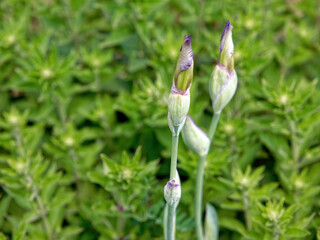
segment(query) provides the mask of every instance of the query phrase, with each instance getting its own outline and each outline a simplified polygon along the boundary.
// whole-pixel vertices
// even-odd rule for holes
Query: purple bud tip
[[[226,33],[230,30],[232,30],[233,26],[231,24],[229,20],[228,20],[223,30],[223,32],[221,36],[220,43],[220,54],[223,48],[225,39],[225,37],[224,39]]]
[[[167,182],[167,185],[171,187],[178,187],[179,185],[180,184],[175,184],[175,180],[173,178],[171,181]]]
[[[186,45],[190,45],[191,43],[191,39],[192,35],[187,36],[186,34],[184,37],[184,41],[180,48],[180,52],[181,51],[183,46]]]
[[[122,205],[118,205],[118,209],[120,212],[124,211],[124,207]]]
[[[186,34],[184,37],[184,40],[185,44],[190,44],[191,40],[190,42],[192,35],[187,36]]]
[[[231,25],[230,21],[228,20],[223,30],[223,33],[222,33],[220,41],[223,39],[224,35],[229,29]]]

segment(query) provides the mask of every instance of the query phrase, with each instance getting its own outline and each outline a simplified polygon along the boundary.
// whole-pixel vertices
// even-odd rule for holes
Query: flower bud
[[[185,119],[189,109],[190,103],[190,92],[189,87],[186,91],[182,91],[176,88],[174,83],[168,101],[168,118],[169,126],[171,130],[174,135],[178,135],[180,132],[184,124]]]
[[[182,133],[183,139],[186,145],[193,151],[200,156],[203,156],[207,154],[210,146],[210,141],[206,134],[197,126],[189,115],[187,115],[184,127],[183,126]]]
[[[168,117],[169,127],[173,134],[174,135],[178,135],[180,132],[184,124],[185,118],[188,112],[190,104],[190,89],[193,77],[193,54],[191,44],[191,36],[184,36],[184,41],[180,48],[180,53],[176,68],[174,75],[172,87],[170,95],[168,101],[168,108],[169,112]]]
[[[171,206],[177,206],[180,200],[181,196],[181,187],[177,180],[177,179],[174,178],[168,182],[167,183],[164,188],[164,197],[167,203]]]
[[[233,57],[234,49],[234,45],[232,39],[232,31],[233,27],[230,22],[231,21],[228,21],[225,26],[220,40],[220,60],[219,58],[220,63],[221,63],[228,68],[230,72],[234,69],[234,61]]]
[[[235,70],[234,69],[231,73],[226,67],[220,63],[214,68],[214,69],[210,79],[209,86],[209,91],[212,101],[212,102],[214,113],[219,114],[222,110],[230,101],[234,95],[237,87],[237,75]]]
[[[174,83],[177,89],[184,91],[186,91],[191,85],[193,77],[193,53],[191,43],[191,35],[189,36],[184,36],[184,41],[180,48],[180,52],[179,57],[174,75]]]

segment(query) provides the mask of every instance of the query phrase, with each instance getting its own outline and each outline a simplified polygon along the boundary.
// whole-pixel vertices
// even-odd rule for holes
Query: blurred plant
[[[17,204],[17,211],[21,211],[24,214],[15,216],[3,215],[12,227],[13,239],[49,239],[58,238],[63,239],[69,235],[67,228],[61,229],[64,216],[64,207],[71,202],[74,197],[74,193],[67,191],[67,188],[63,186],[63,178],[56,165],[51,163],[43,158],[42,154],[37,150],[43,134],[41,125],[26,126],[27,120],[27,112],[20,114],[16,109],[12,109],[10,112],[4,113],[4,119],[0,121],[0,126],[6,130],[2,132],[1,137],[6,139],[5,143],[0,146],[5,149],[12,155],[6,155],[5,160],[2,164],[0,181],[6,194],[3,199],[2,204],[4,211],[12,204]],[[73,234],[77,234],[82,231],[80,227],[73,227]]]
[[[301,238],[305,237],[310,234],[308,231],[303,229],[307,226],[311,219],[300,223],[291,221],[293,220],[293,216],[298,209],[300,207],[296,205],[292,205],[287,208],[284,207],[284,197],[279,201],[268,201],[265,206],[258,204],[260,212],[260,217],[257,218],[256,221],[265,232],[264,235],[264,239],[272,239],[276,240],[281,239],[294,239]],[[263,236],[260,234],[256,236]]]
[[[145,222],[149,218],[147,209],[150,203],[151,196],[150,194],[155,184],[155,180],[154,176],[157,169],[157,161],[145,163],[141,158],[141,148],[139,146],[131,160],[127,153],[123,152],[120,162],[115,161],[103,155],[101,156],[102,160],[102,170],[100,166],[95,170],[87,173],[90,181],[100,185],[109,194],[104,194],[104,197],[96,196],[92,207],[93,213],[88,205],[84,207],[84,212],[89,218],[93,219],[93,224],[103,235],[103,239],[117,239],[136,238],[135,221],[140,222]]]

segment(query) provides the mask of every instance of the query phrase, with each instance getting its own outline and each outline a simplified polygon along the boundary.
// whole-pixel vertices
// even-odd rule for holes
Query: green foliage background
[[[219,215],[221,239],[315,239],[320,223],[319,213],[320,195],[320,95],[318,79],[320,74],[320,2],[315,0],[203,1],[163,1],[33,0],[1,0],[0,5],[0,220],[0,239],[162,239],[163,187],[168,178],[171,134],[167,126],[167,102],[179,49],[184,34],[192,34],[195,68],[194,80],[192,85],[190,114],[203,129],[207,129],[212,113],[208,89],[208,80],[218,57],[220,35],[228,18],[234,26],[235,64],[239,80],[239,87],[235,97],[223,112],[205,171],[204,201],[214,205]],[[194,239],[193,199],[197,158],[180,140],[178,168],[182,179],[182,198],[178,208],[177,239]]]

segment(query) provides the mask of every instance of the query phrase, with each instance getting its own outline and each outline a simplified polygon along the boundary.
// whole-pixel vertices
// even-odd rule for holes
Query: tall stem
[[[175,221],[176,211],[176,207],[175,205],[171,206],[167,204],[167,208],[168,212],[167,216],[167,220],[166,228],[167,226],[166,233],[166,240],[174,240],[175,238]],[[171,159],[170,174],[170,179],[168,180],[171,180],[176,177],[177,161],[178,147],[179,135],[174,136],[173,134],[172,139]]]
[[[243,194],[243,202],[245,219],[247,230],[250,231],[251,229],[251,223],[250,210],[249,193],[246,191],[244,191]]]
[[[172,180],[175,176],[176,175],[177,161],[178,147],[179,135],[175,136],[172,136],[172,141],[171,158],[170,175],[170,180]]]
[[[204,169],[207,156],[207,154],[203,156],[200,156],[199,159],[197,169],[196,179],[195,196],[195,206],[194,206],[196,226],[196,232],[197,238],[198,240],[202,240],[204,239],[203,235],[202,218],[202,209],[203,189],[203,185]],[[219,120],[220,116],[220,114],[214,114],[212,118],[208,134],[211,143],[213,140]]]
[[[175,224],[176,210],[176,206],[174,205],[171,206],[167,204],[168,205],[168,209],[167,222],[166,240],[174,240],[175,238]]]
[[[197,240],[202,240],[203,238],[202,218],[202,206],[203,186],[203,182],[204,168],[207,155],[199,157],[199,159],[197,169],[196,179],[195,196],[195,211],[196,229]]]
[[[220,113],[218,114],[213,114],[213,115],[210,126],[208,134],[208,136],[210,140],[211,143],[213,139],[215,134],[216,130],[220,117]]]

